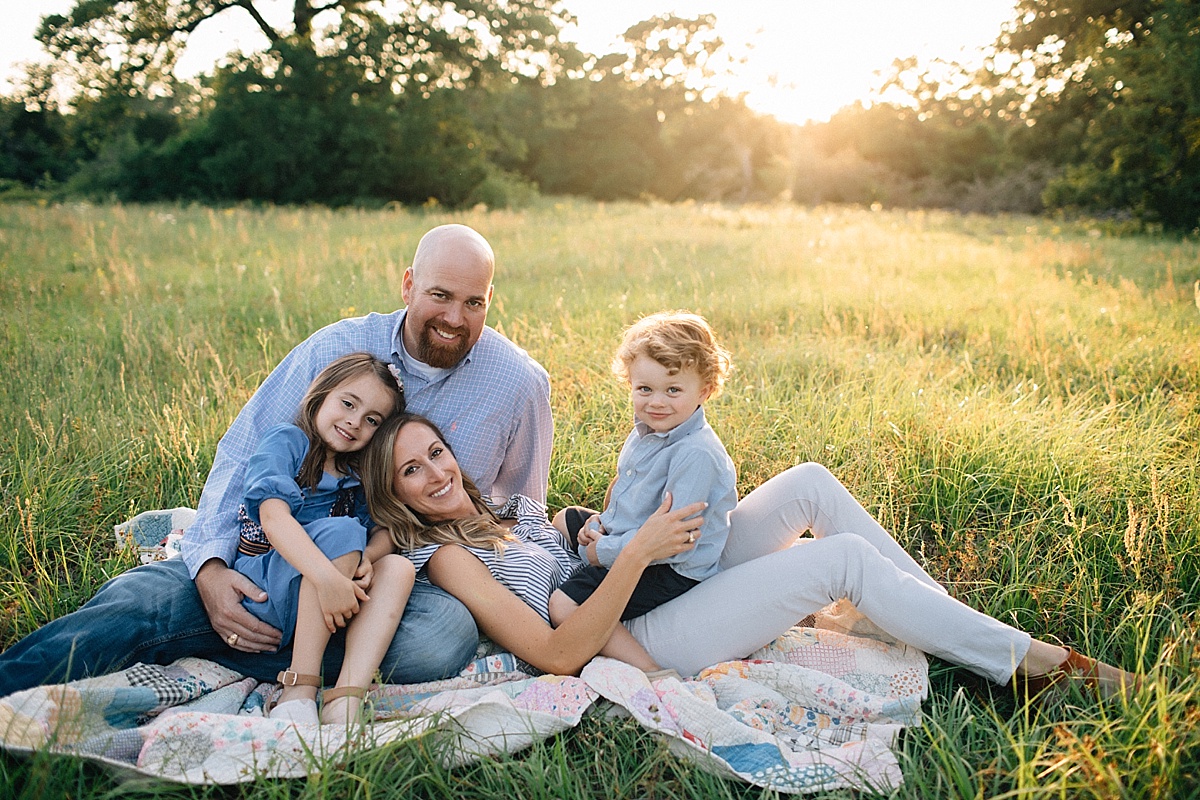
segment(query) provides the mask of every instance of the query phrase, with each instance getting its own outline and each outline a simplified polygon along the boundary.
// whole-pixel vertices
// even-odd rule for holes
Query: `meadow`
[[[738,465],[742,493],[796,462],[815,460],[827,465],[955,596],[993,616],[1151,677],[1136,696],[1103,704],[1077,692],[1043,704],[1026,704],[936,659],[924,724],[901,735],[902,798],[1181,798],[1200,792],[1200,241],[1124,234],[1104,223],[841,208],[614,205],[549,201],[524,211],[475,211],[2,205],[0,216],[0,647],[82,604],[106,578],[134,565],[134,556],[116,550],[111,526],[143,510],[196,504],[219,437],[258,383],[297,341],[339,317],[397,308],[401,275],[421,234],[435,223],[461,220],[485,233],[499,256],[491,323],[541,361],[551,374],[556,431],[549,504],[600,503],[628,424],[627,398],[606,367],[621,327],[647,312],[682,307],[706,315],[735,356],[736,372],[708,415]],[[216,797],[751,798],[772,794],[700,774],[631,724],[592,715],[577,729],[515,756],[450,770],[419,743],[363,755],[308,780],[205,789],[127,783],[93,766],[59,758],[0,756],[0,797]]]

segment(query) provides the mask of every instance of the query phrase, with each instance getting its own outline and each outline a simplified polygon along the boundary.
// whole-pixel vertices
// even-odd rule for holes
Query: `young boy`
[[[692,549],[647,568],[620,619],[633,619],[676,597],[715,573],[729,530],[728,516],[737,503],[735,468],[718,437],[706,421],[702,403],[719,394],[730,369],[730,358],[703,317],[681,312],[665,312],[642,318],[627,330],[611,364],[614,373],[630,387],[635,424],[619,455],[617,475],[609,489],[604,512],[584,518],[586,511],[575,506],[562,510],[553,522],[569,538],[589,565],[562,584],[549,601],[552,624],[559,625],[593,593],[620,551],[661,504],[669,491],[674,509],[698,501],[707,502]],[[650,673],[661,669],[625,628],[619,625],[600,654],[625,661]]]

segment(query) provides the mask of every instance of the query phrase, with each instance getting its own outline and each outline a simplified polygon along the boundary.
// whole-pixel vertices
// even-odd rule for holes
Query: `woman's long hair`
[[[387,363],[367,352],[355,352],[335,359],[316,376],[302,399],[295,423],[309,438],[309,449],[296,476],[297,484],[303,488],[315,488],[321,479],[329,449],[316,430],[316,417],[327,396],[343,383],[366,375],[373,375],[393,394],[393,407],[386,413],[390,417],[405,409],[405,400],[403,389]],[[357,471],[362,451],[335,454],[335,466],[341,472]]]
[[[410,413],[402,413],[389,418],[377,431],[365,451],[360,475],[372,520],[378,525],[388,528],[393,542],[400,552],[406,552],[428,544],[460,544],[491,549],[502,554],[505,541],[513,538],[484,501],[478,489],[467,476],[462,475],[462,483],[478,514],[460,519],[434,521],[411,509],[398,498],[394,490],[394,479],[396,467],[394,451],[395,441],[401,430],[408,424],[422,424],[435,434],[452,456],[452,451],[441,432],[433,422],[422,416]]]

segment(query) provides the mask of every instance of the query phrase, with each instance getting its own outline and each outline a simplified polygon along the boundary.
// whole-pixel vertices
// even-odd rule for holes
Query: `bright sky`
[[[603,54],[627,27],[650,16],[673,12],[681,16],[715,13],[720,34],[736,53],[748,55],[730,89],[746,93],[749,106],[788,121],[826,120],[841,107],[868,96],[879,80],[876,73],[887,69],[893,60],[913,55],[970,61],[978,49],[992,43],[1013,12],[1014,0],[792,0],[566,0],[565,6],[578,18],[578,28],[568,34],[586,51]],[[9,91],[17,63],[38,58],[39,47],[33,36],[42,15],[63,12],[74,4],[71,0],[9,0],[4,11],[5,26],[0,27],[0,92]],[[180,68],[185,75],[204,71],[221,55],[233,48],[253,49],[265,46],[266,41],[240,9],[235,9],[198,28]],[[267,0],[262,5],[286,17],[292,0]]]

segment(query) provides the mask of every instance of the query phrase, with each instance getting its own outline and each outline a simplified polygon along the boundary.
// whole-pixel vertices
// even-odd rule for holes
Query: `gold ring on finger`
[[[226,639],[227,642],[231,647],[236,645],[239,639],[239,635],[235,632],[229,635]]]

